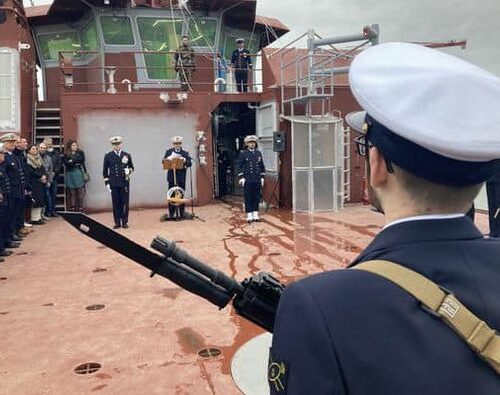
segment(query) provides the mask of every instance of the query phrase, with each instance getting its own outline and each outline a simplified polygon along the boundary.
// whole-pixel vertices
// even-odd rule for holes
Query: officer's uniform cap
[[[121,144],[123,142],[123,138],[120,136],[114,136],[109,139],[109,142],[114,145]]]
[[[173,138],[172,136],[171,142],[174,143],[182,143],[183,141],[183,140],[182,136],[174,136]]]
[[[244,43],[245,41],[245,39],[243,38],[238,38],[237,40],[236,38],[236,43],[239,44]]]
[[[0,138],[0,142],[8,142],[17,141],[18,139],[18,135],[14,133],[9,133],[2,135]]]
[[[349,74],[351,90],[358,102],[367,112],[364,127],[360,125],[361,114],[349,114],[345,119],[356,130],[367,135],[368,140],[379,149],[387,160],[418,176],[437,183],[452,185],[472,185],[486,180],[500,170],[500,78],[456,57],[437,50],[418,45],[405,43],[389,43],[375,46],[359,54],[352,63]]]
[[[255,135],[249,135],[244,138],[244,143],[247,144],[252,141],[255,142],[259,141],[258,140],[258,137]]]

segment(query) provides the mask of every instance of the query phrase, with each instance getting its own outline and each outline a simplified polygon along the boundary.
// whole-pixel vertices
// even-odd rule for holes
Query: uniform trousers
[[[124,187],[111,187],[111,191],[113,208],[113,215],[115,224],[122,226],[128,224],[129,206],[129,185]]]
[[[24,224],[24,198],[13,198],[9,197],[8,202],[9,210],[7,210],[6,219],[7,226],[5,236],[5,242],[9,242],[12,241],[12,237],[20,228],[19,224],[21,219],[23,226]]]
[[[248,213],[260,210],[259,209],[259,205],[261,197],[261,182],[260,181],[256,182],[245,182],[244,188],[245,210]]]
[[[8,234],[8,225],[9,225],[7,221],[8,220],[7,215],[8,217],[9,207],[7,197],[4,198],[6,199],[4,202],[0,203],[0,252],[4,251],[6,241]]]
[[[489,217],[490,237],[500,237],[500,211],[498,211],[500,208],[500,182],[486,182],[487,196],[488,200],[489,212]]]
[[[248,90],[248,70],[236,70],[235,72],[235,76],[237,88],[238,93],[239,92],[247,92]]]

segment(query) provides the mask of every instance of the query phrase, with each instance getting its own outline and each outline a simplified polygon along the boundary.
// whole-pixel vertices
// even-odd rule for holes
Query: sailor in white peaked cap
[[[281,297],[275,321],[269,366],[269,382],[271,393],[321,393],[358,395],[415,394],[441,393],[445,394],[500,393],[500,337],[495,330],[500,329],[500,264],[500,239],[486,239],[465,214],[485,181],[500,169],[500,79],[473,65],[441,51],[407,43],[392,43],[374,46],[355,57],[349,75],[352,92],[367,114],[351,114],[346,119],[361,135],[356,140],[358,152],[366,158],[368,179],[374,203],[384,212],[386,225],[370,244],[351,265],[352,269],[321,273],[288,285]]]

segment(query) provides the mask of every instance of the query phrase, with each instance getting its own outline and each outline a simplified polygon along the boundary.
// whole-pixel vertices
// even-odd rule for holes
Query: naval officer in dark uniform
[[[495,238],[500,238],[500,171],[491,178],[491,179],[486,182],[486,186],[488,203],[489,221],[489,225],[490,231],[489,236]]]
[[[500,329],[500,240],[486,239],[465,214],[484,182],[500,169],[500,135],[496,131],[500,122],[500,79],[460,59],[439,51],[408,43],[389,43],[375,46],[364,51],[354,59],[349,72],[350,85],[355,98],[369,115],[361,115],[364,125],[354,122],[359,116],[349,116],[351,127],[364,133],[357,139],[358,152],[366,157],[372,203],[385,213],[386,226],[348,269],[325,272],[296,282],[288,286],[281,298],[276,318],[268,374],[272,394],[428,395],[432,394],[475,395],[500,394],[500,339],[494,330]],[[372,260],[392,261],[373,264]],[[463,93],[457,100],[457,88]]]
[[[259,205],[266,172],[262,154],[257,148],[257,141],[258,139],[255,135],[245,136],[244,142],[247,148],[241,152],[237,162],[237,173],[239,178],[239,185],[244,187],[245,210],[247,214],[247,222],[260,221],[259,214]]]
[[[252,69],[253,65],[250,53],[245,47],[244,49],[245,41],[242,37],[236,40],[237,48],[233,51],[231,59],[231,65],[234,69],[235,74],[235,78],[238,92],[247,92],[248,88],[248,72]]]
[[[11,255],[11,251],[5,250],[5,238],[7,235],[8,227],[7,218],[9,210],[8,199],[10,192],[10,181],[6,173],[5,153],[4,152],[3,143],[0,143],[0,262],[4,261],[4,257]]]
[[[134,169],[132,158],[130,154],[122,150],[122,143],[123,139],[119,136],[115,136],[109,140],[114,149],[107,153],[104,158],[103,169],[103,176],[106,187],[110,190],[112,197],[114,223],[115,221],[114,230],[121,227],[128,228],[129,203],[130,183],[130,177]]]
[[[184,197],[186,190],[186,177],[187,169],[192,166],[192,160],[189,152],[182,148],[182,144],[183,140],[182,136],[174,136],[171,141],[172,143],[172,147],[166,150],[163,159],[172,159],[176,157],[181,157],[184,163],[183,168],[179,170],[175,170],[175,178],[173,170],[168,170],[167,179],[169,190],[176,186],[180,187],[184,192]],[[176,218],[176,207],[170,203],[168,207],[169,213],[168,219],[183,219],[185,216],[185,205],[181,204],[178,208],[178,215]]]

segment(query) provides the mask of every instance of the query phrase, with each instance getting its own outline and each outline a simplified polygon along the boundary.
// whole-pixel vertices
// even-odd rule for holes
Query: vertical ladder
[[[52,138],[54,149],[62,153],[64,149],[61,125],[60,108],[52,107],[41,107],[39,102],[36,108],[34,127],[34,134],[33,139],[35,144],[39,144],[46,138]],[[66,196],[64,182],[64,175],[62,172],[57,179],[57,199],[56,210],[65,210],[66,206]]]

